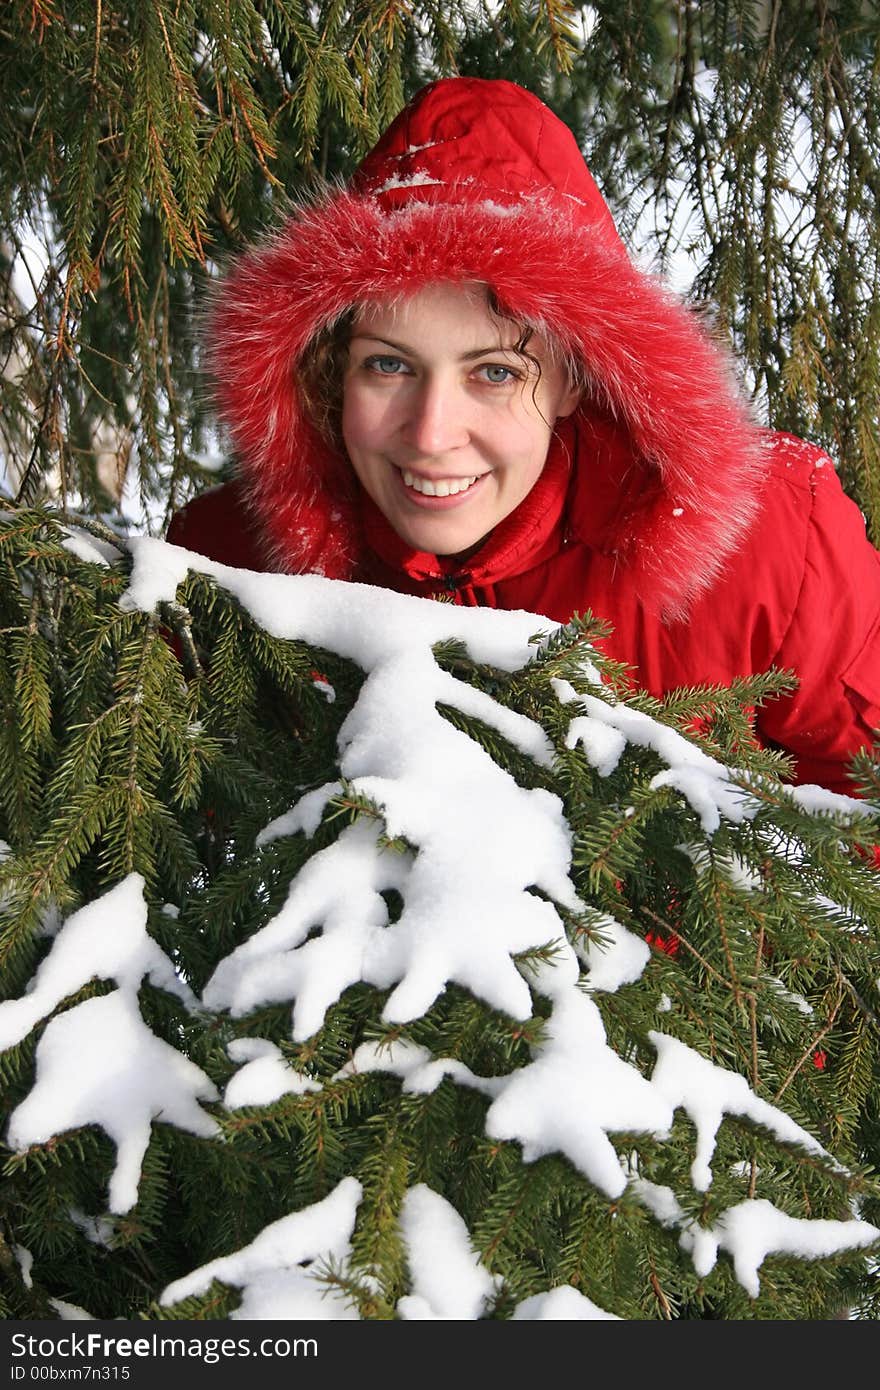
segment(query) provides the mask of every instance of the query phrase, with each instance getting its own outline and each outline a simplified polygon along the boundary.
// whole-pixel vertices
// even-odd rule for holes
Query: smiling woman
[[[528,495],[542,473],[557,420],[571,413],[580,394],[539,334],[529,335],[528,356],[518,347],[522,335],[513,321],[493,318],[483,290],[440,283],[420,291],[399,305],[366,307],[355,319],[343,382],[342,437],[349,460],[363,488],[399,536],[415,549],[464,560]]]
[[[804,441],[759,429],[735,389],[729,363],[692,313],[631,263],[571,133],[537,98],[511,83],[467,78],[442,80],[423,90],[390,126],[343,191],[334,191],[295,213],[273,239],[243,257],[216,289],[208,346],[219,406],[236,446],[238,477],[190,504],[172,523],[171,540],[229,564],[351,579],[457,603],[523,609],[563,622],[588,609],[612,626],[606,652],[633,668],[633,680],[658,696],[680,685],[729,682],[777,667],[796,672],[798,689],[756,713],[756,736],[792,755],[798,780],[849,791],[846,764],[880,726],[880,559],[867,540],[861,515],[842,492],[831,460]]]

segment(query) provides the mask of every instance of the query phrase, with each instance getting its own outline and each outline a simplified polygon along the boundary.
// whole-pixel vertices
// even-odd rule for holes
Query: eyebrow
[[[350,340],[366,340],[381,343],[409,356],[418,357],[418,352],[413,348],[378,335],[365,332],[353,332]],[[462,354],[458,360],[467,361],[500,352],[504,352],[519,355],[514,345],[506,346],[499,344],[495,344],[485,348],[475,349]]]

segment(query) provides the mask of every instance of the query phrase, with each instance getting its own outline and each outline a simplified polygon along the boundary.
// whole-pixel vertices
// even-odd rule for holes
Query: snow
[[[279,916],[221,964],[205,991],[205,1004],[241,1015],[263,1001],[294,999],[294,1038],[303,1041],[319,1029],[329,1005],[357,978],[391,992],[384,1016],[391,1022],[419,1018],[452,980],[514,1017],[528,1018],[532,998],[511,957],[560,936],[561,926],[553,907],[525,889],[534,888],[573,908],[578,903],[569,878],[570,844],[560,800],[543,791],[524,789],[436,710],[444,702],[482,719],[536,761],[549,765],[554,752],[543,729],[440,670],[430,646],[448,636],[450,620],[438,605],[401,595],[381,594],[373,588],[300,576],[291,592],[289,576],[255,576],[204,561],[205,566],[274,635],[298,637],[352,658],[368,673],[356,705],[340,730],[340,773],[359,793],[381,805],[386,832],[419,846],[415,856],[377,849],[378,829],[357,823],[306,865]],[[475,610],[456,610],[456,626],[477,659],[512,671],[535,653],[529,641],[539,620],[527,614],[497,614],[504,622],[487,625]],[[135,571],[126,606],[150,604],[175,590],[187,553],[143,538],[134,543]],[[324,798],[314,792],[268,830],[269,837],[313,827],[338,787],[331,783]],[[393,887],[407,904],[401,918],[390,926],[382,893]],[[321,937],[305,940],[316,925],[324,927]],[[490,840],[481,832],[488,824],[497,829]]]
[[[346,828],[332,846],[310,859],[292,885],[285,905],[274,919],[222,962],[204,990],[204,1001],[209,1008],[229,1008],[235,1017],[244,1015],[259,1004],[296,999],[292,1034],[297,1041],[311,1037],[320,1027],[327,1009],[346,988],[362,978],[364,958],[387,925],[387,906],[380,893],[391,888],[405,889],[409,859],[391,850],[378,850],[379,826],[360,822]],[[322,935],[306,940],[313,926],[321,923]]]
[[[307,1076],[292,1069],[285,1060],[279,1048],[267,1040],[253,1039],[240,1039],[229,1044],[227,1050],[231,1058],[246,1063],[235,1074],[227,1085],[223,1099],[224,1106],[229,1109],[271,1104],[285,1094],[304,1094],[310,1091],[320,1091],[321,1087]]]
[[[78,1305],[55,1298],[49,1298],[48,1302],[56,1311],[60,1320],[94,1320],[92,1315]]]
[[[650,957],[650,947],[644,939],[631,932],[607,914],[596,914],[590,921],[590,926],[599,933],[601,940],[592,941],[580,936],[575,943],[575,951],[589,972],[586,985],[592,991],[614,992],[623,985],[637,980],[641,975]]]
[[[539,991],[553,994],[553,1010],[546,1024],[544,1041],[535,1047],[535,1060],[510,1074],[486,1116],[486,1133],[493,1138],[520,1142],[526,1163],[552,1152],[561,1152],[611,1200],[621,1195],[628,1179],[608,1134],[615,1131],[651,1133],[662,1138],[671,1128],[673,1112],[665,1097],[635,1068],[609,1047],[597,1006],[577,988],[577,983],[552,982],[557,966],[542,966]]]
[[[814,1013],[812,1006],[801,994],[788,990],[781,981],[774,977],[768,976],[767,981],[779,996],[780,998],[793,1005],[802,1014],[810,1016]]]
[[[380,1071],[400,1077],[405,1091],[430,1092],[447,1076],[491,1098],[485,1129],[489,1137],[519,1141],[527,1163],[551,1152],[561,1152],[610,1198],[619,1197],[627,1183],[627,1174],[607,1136],[609,1132],[649,1132],[661,1137],[668,1133],[676,1106],[682,1105],[697,1127],[698,1143],[694,1166],[694,1187],[704,1191],[712,1180],[708,1164],[724,1111],[746,1115],[772,1129],[778,1137],[822,1154],[822,1147],[783,1113],[754,1096],[743,1078],[715,1066],[672,1038],[650,1034],[661,1060],[649,1081],[608,1046],[598,1009],[580,990],[551,982],[557,966],[541,966],[544,991],[555,989],[554,1007],[542,1043],[534,1047],[535,1060],[505,1076],[480,1078],[456,1059],[432,1058],[428,1050],[402,1039],[387,1045],[363,1044],[339,1075]]]
[[[315,575],[258,574],[225,566],[154,538],[136,536],[128,541],[134,562],[129,588],[119,604],[126,611],[151,612],[160,601],[172,601],[189,570],[207,575],[238,599],[260,626],[275,636],[331,650],[368,670],[378,657],[423,648],[458,635],[476,660],[511,672],[536,654],[530,639],[538,630],[551,631],[555,625],[545,618],[519,611],[461,608],[353,583],[327,580]]]
[[[586,712],[572,719],[566,741],[568,747],[581,745],[588,760],[603,777],[614,771],[628,743],[653,749],[668,766],[651,780],[650,787],[672,786],[687,799],[699,817],[704,832],[710,836],[717,830],[723,817],[734,823],[755,815],[760,806],[759,800],[732,782],[730,769],[706,754],[674,729],[662,725],[641,711],[588,694],[579,694],[566,680],[552,680],[561,703],[576,703]]]
[[[327,803],[343,791],[342,783],[335,780],[305,794],[291,810],[278,817],[267,825],[257,836],[256,845],[260,848],[280,838],[302,832],[309,837],[313,836],[321,822]]]
[[[859,1221],[808,1220],[789,1216],[765,1200],[748,1200],[728,1209],[720,1219],[715,1229],[719,1247],[731,1254],[737,1279],[753,1298],[757,1298],[760,1291],[758,1270],[766,1257],[773,1254],[794,1256],[804,1259],[817,1259],[833,1255],[847,1249],[868,1246],[876,1237],[873,1228]]]
[[[341,1320],[357,1318],[357,1313],[342,1292],[323,1283],[319,1276],[330,1264],[344,1265],[350,1251],[350,1241],[363,1188],[353,1177],[345,1177],[324,1200],[267,1225],[249,1245],[231,1255],[216,1259],[167,1286],[159,1300],[166,1307],[206,1292],[215,1279],[242,1290],[241,1305],[230,1314],[231,1319],[302,1319]]]
[[[112,565],[120,559],[122,554],[121,549],[73,525],[59,527],[65,536],[61,544],[63,548],[69,551],[86,563],[92,563],[106,568]]]
[[[423,1183],[407,1191],[401,1210],[401,1231],[406,1246],[413,1291],[398,1301],[397,1315],[405,1320],[477,1320],[493,1300],[500,1282],[481,1265],[471,1243],[465,1223],[451,1204]]]
[[[827,1157],[824,1149],[815,1139],[780,1110],[754,1095],[743,1077],[717,1066],[671,1036],[652,1031],[647,1035],[659,1054],[651,1081],[673,1108],[682,1106],[697,1129],[697,1149],[692,1168],[692,1182],[697,1191],[707,1191],[712,1179],[710,1164],[718,1129],[725,1113],[742,1115],[771,1130],[781,1141],[801,1146],[809,1152]]]
[[[773,1254],[808,1259],[819,1259],[847,1250],[863,1248],[873,1243],[880,1233],[873,1227],[859,1220],[837,1221],[791,1217],[765,1199],[748,1199],[727,1209],[712,1227],[700,1228],[685,1214],[671,1190],[636,1177],[630,1186],[662,1225],[682,1228],[680,1243],[691,1255],[697,1275],[705,1278],[714,1267],[720,1250],[731,1255],[735,1276],[753,1299],[761,1293],[758,1272],[764,1260]]]
[[[349,1274],[350,1243],[362,1190],[355,1178],[344,1178],[326,1199],[268,1225],[248,1247],[213,1261],[168,1286],[159,1300],[166,1307],[205,1293],[215,1279],[243,1291],[241,1305],[229,1315],[235,1319],[353,1319],[359,1315],[341,1290],[322,1279],[331,1268]],[[814,1260],[869,1245],[879,1234],[864,1222],[794,1219],[764,1199],[748,1199],[727,1210],[713,1227],[702,1229],[685,1217],[671,1190],[634,1178],[632,1187],[664,1226],[684,1226],[680,1244],[691,1251],[697,1272],[704,1278],[714,1267],[719,1251],[730,1253],[737,1278],[753,1299],[760,1295],[759,1268],[771,1254]],[[402,1320],[476,1320],[482,1316],[503,1287],[503,1280],[482,1267],[463,1219],[449,1202],[423,1183],[408,1190],[401,1208],[400,1227],[411,1277],[411,1292],[400,1298],[395,1311]],[[558,1286],[519,1302],[512,1315],[514,1320],[619,1320],[573,1287]],[[80,1309],[74,1316],[89,1317]]]
[[[732,770],[705,753],[682,734],[636,709],[590,695],[580,695],[567,681],[553,680],[552,684],[562,704],[575,703],[586,711],[571,720],[565,745],[575,749],[579,743],[590,765],[603,777],[610,777],[629,743],[654,750],[668,766],[651,780],[651,788],[673,787],[691,803],[706,834],[713,835],[724,819],[738,823],[755,815],[760,807],[760,800],[734,783]],[[836,810],[852,810],[850,799],[843,795]]]
[[[147,933],[147,906],[143,896],[144,882],[140,875],[131,874],[121,883],[67,919],[23,998],[0,1003],[0,1053],[21,1041],[41,1019],[49,1015],[62,1000],[78,991],[92,979],[115,980],[120,987],[135,995],[145,975],[155,985],[177,995],[190,1009],[197,1003],[189,988],[177,977],[172,963]]]
[[[91,1216],[75,1208],[69,1208],[69,1215],[74,1225],[79,1228],[91,1243],[104,1247],[110,1248],[116,1225],[112,1219],[100,1216]]]
[[[350,1244],[363,1188],[353,1177],[347,1177],[323,1200],[271,1223],[247,1247],[208,1263],[165,1288],[159,1301],[167,1307],[206,1292],[214,1280],[242,1290],[242,1304],[229,1316],[239,1319],[295,1319],[352,1320],[359,1316],[348,1295],[325,1280],[330,1269],[349,1275]],[[474,1320],[480,1317],[500,1289],[500,1280],[481,1265],[463,1220],[451,1204],[423,1183],[409,1189],[402,1203],[400,1225],[411,1277],[411,1292],[400,1299],[396,1311],[402,1320]]]
[[[402,1038],[386,1043],[363,1043],[356,1049],[353,1056],[337,1074],[340,1079],[352,1075],[380,1072],[396,1076],[403,1082],[403,1091],[412,1093],[431,1094],[447,1076],[493,1098],[504,1086],[503,1078],[481,1078],[455,1058],[434,1058],[427,1049]]]
[[[339,734],[340,774],[381,809],[388,835],[405,839],[415,853],[379,848],[377,827],[360,820],[303,867],[279,915],[222,963],[205,991],[205,1004],[243,1014],[258,1005],[289,998],[294,1002],[293,1037],[302,1041],[320,1026],[326,1007],[357,979],[393,990],[384,1013],[389,1024],[420,1017],[451,979],[515,1019],[531,1016],[533,993],[550,998],[553,1007],[530,1063],[506,1077],[479,1078],[455,1059],[434,1058],[407,1042],[359,1047],[349,1069],[391,1071],[408,1090],[429,1090],[447,1076],[488,1096],[487,1135],[520,1143],[525,1161],[561,1151],[610,1198],[621,1194],[629,1178],[608,1136],[615,1131],[668,1134],[675,1108],[684,1107],[698,1129],[692,1176],[697,1191],[709,1186],[715,1137],[724,1113],[742,1114],[770,1128],[779,1138],[822,1155],[823,1147],[781,1111],[756,1097],[742,1076],[723,1070],[667,1035],[651,1034],[659,1059],[650,1080],[608,1046],[599,1011],[579,987],[581,959],[591,989],[613,990],[640,977],[650,949],[609,917],[596,924],[608,943],[568,943],[554,907],[526,890],[535,885],[566,908],[582,908],[569,877],[570,849],[561,804],[547,793],[523,792],[476,744],[436,714],[440,700],[478,716],[541,764],[552,757],[543,731],[440,670],[430,649],[435,642],[456,636],[476,660],[513,671],[534,655],[534,632],[549,625],[530,614],[460,608],[309,576],[259,576],[229,569],[152,540],[134,542],[134,572],[124,606],[150,610],[160,598],[172,599],[189,565],[210,575],[274,635],[308,642],[355,660],[367,674],[361,694]],[[668,766],[652,784],[674,786],[693,806],[708,836],[724,817],[735,823],[755,813],[760,801],[732,781],[732,772],[678,733],[616,700],[577,692],[569,682],[551,682],[561,702],[577,705],[566,743],[579,744],[603,776],[610,774],[628,743],[652,748]],[[308,796],[263,834],[313,833],[336,784]],[[861,802],[801,788],[795,798],[812,810],[865,814]],[[557,950],[553,963],[519,971],[513,956],[551,941]],[[382,892],[393,887],[404,897],[403,915],[389,926]],[[583,676],[598,688],[598,673],[591,667]]]
[[[33,1289],[33,1282],[32,1271],[34,1260],[32,1252],[26,1248],[20,1245],[14,1245],[12,1251],[21,1271],[22,1281],[27,1289]]]
[[[314,688],[324,696],[328,703],[334,703],[336,698],[336,693],[334,687],[323,678],[317,677],[313,681]]]
[[[51,1020],[36,1047],[36,1085],[9,1118],[8,1143],[20,1151],[80,1125],[98,1124],[117,1144],[118,1155],[109,1190],[110,1211],[123,1212],[135,1204],[142,1161],[149,1143],[151,1122],[156,1116],[198,1135],[214,1135],[218,1126],[196,1102],[216,1099],[216,1089],[200,1069],[149,1030],[140,1017],[137,993],[144,976],[194,1009],[196,998],[176,974],[172,963],[147,933],[147,909],[143,879],[135,873],[66,920],[23,997],[0,1003],[0,1052],[14,1046],[63,1001],[93,979],[116,981],[116,991],[81,1003]]]
[[[120,990],[87,1001],[54,1018],[46,1027],[36,1049],[36,1084],[10,1117],[7,1143],[19,1152],[67,1130],[91,1124],[101,1126],[117,1146],[117,1158],[109,1186],[109,1210],[124,1214],[136,1203],[142,1163],[149,1143],[151,1121],[158,1117],[193,1134],[209,1137],[218,1134],[217,1124],[197,1103],[218,1098],[215,1087],[193,1062],[152,1033],[140,1017],[135,997]]]
[[[190,1009],[227,1010],[237,1019],[269,1004],[290,1003],[292,1040],[309,1040],[346,988],[361,982],[390,991],[383,1018],[394,1027],[420,1018],[452,981],[511,1019],[530,1020],[539,998],[547,1015],[527,1063],[502,1076],[480,1077],[454,1057],[436,1057],[406,1038],[362,1044],[338,1076],[384,1071],[409,1092],[431,1092],[445,1077],[486,1097],[486,1136],[520,1144],[524,1161],[561,1153],[611,1201],[629,1189],[662,1224],[675,1227],[698,1272],[712,1269],[720,1249],[730,1255],[740,1282],[755,1296],[762,1259],[774,1251],[812,1258],[868,1244],[880,1234],[864,1222],[795,1221],[764,1202],[739,1203],[702,1231],[688,1222],[675,1195],[644,1180],[618,1156],[611,1135],[643,1133],[663,1144],[681,1108],[697,1130],[691,1178],[697,1192],[709,1188],[716,1134],[725,1114],[741,1115],[827,1163],[823,1146],[779,1109],[756,1096],[743,1077],[714,1064],[666,1033],[648,1035],[658,1057],[650,1077],[609,1045],[594,995],[637,982],[652,954],[645,941],[580,901],[571,877],[571,837],[560,800],[544,790],[526,790],[436,709],[443,703],[478,717],[541,766],[550,766],[555,753],[543,729],[442,670],[431,648],[457,638],[475,660],[511,672],[529,661],[553,624],[532,614],[456,607],[314,576],[258,575],[225,567],[154,539],[131,541],[134,568],[123,609],[149,611],[161,600],[172,600],[189,567],[210,576],[274,636],[337,652],[363,669],[365,682],[338,735],[339,780],[307,793],[261,832],[258,848],[291,834],[313,835],[344,784],[377,807],[377,818],[360,817],[302,866],[276,916],[217,965],[199,1004],[148,932],[143,882],[134,874],[64,921],[24,997],[0,1005],[0,1049],[10,1047],[92,979],[116,986],[50,1019],[36,1048],[36,1083],[11,1118],[7,1139],[19,1151],[79,1125],[100,1125],[118,1147],[108,1196],[110,1212],[127,1212],[135,1201],[153,1119],[211,1139],[220,1129],[199,1102],[218,1100],[213,1084],[192,1062],[150,1032],[139,1013],[137,990],[145,977]],[[201,1267],[164,1290],[166,1305],[204,1292],[215,1277],[243,1291],[237,1318],[357,1317],[351,1302],[320,1278],[322,1269],[345,1268],[362,1189],[350,1175],[322,1202],[273,1222],[243,1249]],[[665,765],[651,785],[673,787],[693,807],[706,835],[754,814],[759,801],[725,768],[677,733],[624,704],[553,681],[560,704],[573,706],[568,735],[603,777],[611,774],[629,743],[653,749]],[[412,1283],[397,1312],[406,1319],[479,1318],[499,1288],[477,1259],[461,1215],[440,1195],[421,1185],[407,1193],[401,1220]],[[294,1069],[268,1038],[241,1038],[227,1044],[236,1069],[222,1099],[228,1110],[321,1090],[320,1082]],[[563,1286],[538,1293],[515,1309],[518,1320],[614,1318],[577,1290]],[[802,787],[791,795],[815,814],[865,814],[863,803]],[[584,917],[603,939],[569,942],[555,904]],[[90,1240],[107,1234],[101,1217],[80,1218]],[[384,895],[393,889],[403,900],[401,915],[391,923]],[[599,674],[585,661],[583,679],[599,692]],[[528,959],[528,952],[549,947],[552,960]]]
[[[381,185],[374,190],[377,195],[390,191],[418,186],[433,185],[439,185],[443,181],[432,177],[424,171],[418,171],[406,176],[395,175],[390,177]]]
[[[568,681],[555,679],[551,682],[562,704],[575,703],[586,712],[571,719],[565,745],[570,748],[581,746],[590,765],[603,777],[610,775],[616,768],[628,743],[653,749],[668,766],[651,780],[652,789],[670,785],[682,794],[699,817],[703,831],[711,837],[724,819],[736,824],[754,817],[762,802],[734,779],[745,781],[747,776],[713,759],[677,731],[624,704],[577,692]],[[775,787],[776,793],[787,797],[807,813],[867,817],[876,813],[871,804],[813,785]]]
[[[854,799],[819,786],[809,784],[787,789],[793,800],[804,810],[814,815],[829,814],[845,814],[865,817],[876,813],[876,809],[871,803]]]
[[[566,747],[573,748],[580,745],[584,752],[590,765],[594,767],[600,776],[607,777],[614,772],[627,746],[627,740],[622,732],[610,726],[601,719],[587,716],[579,716],[571,720],[566,740]]]
[[[533,1296],[518,1304],[512,1315],[512,1320],[620,1320],[617,1315],[605,1311],[573,1287],[564,1285]]]

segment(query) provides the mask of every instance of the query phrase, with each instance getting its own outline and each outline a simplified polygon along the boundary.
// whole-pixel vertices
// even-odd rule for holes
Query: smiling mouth
[[[430,497],[443,497],[452,496],[467,492],[479,479],[482,475],[463,477],[431,480],[414,475],[406,470],[401,470],[401,476],[406,487],[422,495]]]

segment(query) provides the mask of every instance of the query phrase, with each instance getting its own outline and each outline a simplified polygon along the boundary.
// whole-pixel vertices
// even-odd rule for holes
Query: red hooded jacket
[[[168,539],[228,564],[356,579],[423,596],[454,595],[455,602],[531,610],[562,622],[587,608],[613,626],[605,651],[632,666],[637,682],[658,695],[683,684],[721,683],[776,667],[795,671],[800,687],[758,712],[758,735],[794,755],[798,780],[850,791],[845,764],[880,728],[880,557],[867,541],[861,515],[841,489],[832,463],[821,451],[793,437],[762,432],[752,423],[731,382],[728,364],[691,312],[631,263],[571,133],[537,98],[508,82],[449,78],[423,90],[368,155],[349,186],[298,210],[276,236],[240,259],[216,293],[208,346],[219,405],[238,450],[239,477],[191,502],[173,521]],[[408,548],[361,489],[344,454],[319,435],[297,390],[296,363],[314,335],[355,304],[418,290],[437,281],[485,283],[510,315],[552,336],[585,366],[592,387],[575,414],[559,424],[539,483],[458,571],[451,561]]]

